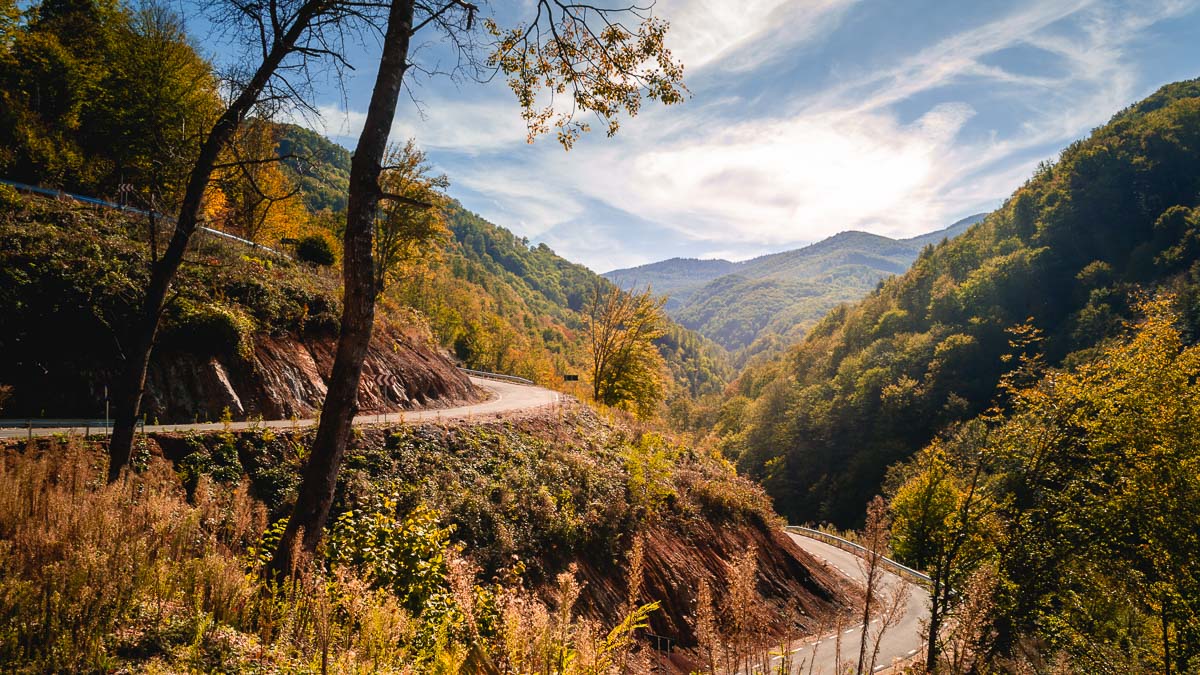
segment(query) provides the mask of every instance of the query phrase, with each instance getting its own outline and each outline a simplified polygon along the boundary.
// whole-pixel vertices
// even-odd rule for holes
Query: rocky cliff
[[[338,269],[305,264],[213,237],[197,236],[172,287],[172,296],[163,316],[143,407],[148,421],[185,422],[221,419],[226,407],[235,419],[313,417],[324,396],[332,365],[340,314],[341,281]],[[104,418],[108,393],[133,339],[152,257],[139,216],[70,202],[8,194],[0,205],[0,386],[12,388],[1,417]],[[365,412],[436,406],[474,400],[476,394],[423,327],[423,319],[400,308],[380,312],[359,395],[359,408]]]
[[[256,336],[250,357],[201,356],[194,353],[168,350],[157,355],[148,378],[144,407],[147,418],[167,422],[219,420],[227,407],[234,419],[255,418],[278,419],[315,417],[323,400],[337,342],[333,336],[300,339],[289,335],[278,337]],[[365,362],[358,400],[360,413],[384,412],[427,407],[439,407],[478,400],[480,394],[473,389],[469,381],[446,356],[421,339],[391,326],[378,329]]]

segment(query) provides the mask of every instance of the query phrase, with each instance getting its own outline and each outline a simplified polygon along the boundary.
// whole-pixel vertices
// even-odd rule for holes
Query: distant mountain
[[[657,294],[668,296],[667,310],[680,306],[697,290],[710,281],[724,275],[733,273],[739,268],[739,263],[718,259],[677,258],[662,261],[627,269],[615,270],[601,275],[625,289],[650,285]]]
[[[602,275],[625,289],[649,285],[657,293],[668,295],[667,311],[681,324],[732,350],[743,350],[743,358],[796,340],[828,311],[842,302],[855,301],[868,294],[884,277],[905,272],[925,246],[956,237],[985,216],[977,214],[961,220],[944,229],[907,239],[895,239],[858,231],[843,232],[803,248],[762,256],[741,262],[676,258],[632,268],[612,271]]]

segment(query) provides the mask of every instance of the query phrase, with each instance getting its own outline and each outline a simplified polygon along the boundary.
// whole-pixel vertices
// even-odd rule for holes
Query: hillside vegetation
[[[321,404],[340,312],[340,282],[334,270],[292,260],[208,235],[197,238],[167,309],[147,385],[147,421],[182,422],[219,420],[227,409],[237,419],[311,417]],[[0,364],[0,382],[11,389],[3,410],[6,416],[104,418],[105,392],[125,354],[148,269],[148,218],[75,202],[20,195],[8,188],[0,188],[0,311],[6,318],[0,344],[6,356]],[[423,319],[410,310],[395,308],[383,314],[359,398],[362,410],[391,410],[474,399],[468,384],[434,343]]]
[[[585,376],[589,366],[584,341],[586,328],[581,312],[593,288],[609,288],[606,281],[585,267],[562,258],[544,244],[531,245],[529,241],[474,214],[452,201],[443,212],[448,231],[426,254],[409,261],[385,301],[417,309],[427,317],[438,340],[468,367],[522,376],[550,386],[562,387],[565,375]],[[690,398],[717,392],[733,377],[724,349],[675,323],[657,343],[675,385],[670,395]],[[345,150],[324,138],[295,127],[285,126],[279,150],[283,154],[288,143],[306,144],[309,159],[301,165],[314,175],[330,177],[323,182],[301,183],[307,201],[334,209],[329,215],[336,222],[338,205],[321,196],[326,189],[340,185],[348,170],[349,156]]]
[[[1173,290],[1187,340],[1193,340],[1200,325],[1198,249],[1200,182],[1200,80],[1173,84],[1115,116],[1111,122],[1065,150],[1057,162],[1046,164],[998,210],[959,238],[925,249],[909,272],[887,280],[864,301],[835,309],[786,355],[740,375],[735,397],[726,403],[718,433],[727,452],[747,474],[761,479],[783,513],[795,520],[856,522],[867,499],[879,490],[887,466],[911,456],[948,424],[974,417],[998,399],[997,383],[1031,347],[1014,339],[1012,328],[1027,325],[1045,335],[1035,349],[1052,365],[1083,362],[1109,338],[1119,333],[1138,295],[1158,289]]]
[[[738,354],[738,360],[744,364],[753,355],[775,353],[798,339],[831,309],[841,303],[861,299],[885,277],[905,271],[925,245],[956,236],[983,218],[982,214],[966,218],[942,230],[902,241],[858,231],[844,232],[803,248],[759,257],[737,263],[721,260],[673,259],[629,269],[608,272],[604,276],[625,289],[648,285],[656,292],[668,295],[667,313],[684,326]]]
[[[357,435],[340,478],[327,544],[317,565],[284,588],[263,587],[257,573],[294,495],[311,430],[151,436],[142,448],[139,471],[118,484],[103,486],[101,458],[80,440],[48,439],[0,451],[0,666],[20,672],[115,670],[305,672],[555,672],[566,673],[647,672],[652,654],[633,633],[644,626],[675,641],[674,666],[687,673],[700,643],[693,633],[694,591],[701,582],[714,588],[714,610],[728,619],[705,647],[763,654],[778,638],[813,628],[816,617],[854,607],[855,593],[788,541],[760,490],[714,458],[603,420],[581,407],[512,422],[368,429]],[[734,609],[729,584],[754,589],[755,604]]]
[[[1200,554],[1196,523],[1200,515],[1200,427],[1196,422],[1200,407],[1200,347],[1188,345],[1177,297],[1168,294],[1138,304],[1136,322],[1088,355],[1062,368],[1049,368],[1041,353],[1026,354],[1000,384],[1006,407],[951,429],[889,475],[887,490],[894,515],[893,544],[901,559],[933,575],[938,617],[928,641],[931,664],[950,672],[978,671],[1096,673],[1191,673],[1200,668],[1200,582],[1194,561]],[[1020,341],[1034,352],[1041,340],[1035,330],[1023,330]]]

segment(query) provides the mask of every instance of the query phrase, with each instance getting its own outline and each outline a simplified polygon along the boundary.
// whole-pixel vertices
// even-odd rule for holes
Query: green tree
[[[201,130],[210,127],[220,113],[221,103],[216,79],[209,64],[195,52],[181,17],[156,0],[148,0],[128,13],[114,41],[110,70],[90,118],[86,145],[91,155],[104,155],[112,160],[111,172],[97,188],[104,193],[124,188],[123,199],[131,189],[138,203],[155,211],[174,211],[181,199],[187,172],[199,148]]]
[[[627,293],[612,285],[596,283],[584,311],[592,364],[591,376],[594,400],[607,405],[628,407],[643,417],[651,415],[662,395],[664,362],[653,342],[666,334],[666,322],[662,310],[665,299],[653,297],[649,288],[639,293]]]
[[[444,217],[444,209],[449,202],[443,193],[450,183],[445,174],[431,175],[432,167],[428,164],[426,154],[417,147],[415,141],[410,139],[402,146],[390,146],[385,159],[386,167],[380,177],[381,189],[386,193],[405,198],[388,200],[381,208],[377,218],[374,236],[376,276],[375,283],[376,293],[382,293],[395,275],[402,274],[404,265],[431,253],[432,244],[447,233]]]

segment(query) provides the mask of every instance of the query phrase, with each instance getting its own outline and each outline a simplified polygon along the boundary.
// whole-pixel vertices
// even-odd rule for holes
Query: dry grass
[[[202,477],[191,503],[170,463],[153,458],[145,470],[111,486],[104,483],[104,455],[76,438],[0,453],[0,671],[9,672],[368,672],[539,672],[587,675],[618,672],[618,665],[641,662],[633,637],[653,607],[630,607],[628,617],[612,630],[573,615],[580,586],[573,573],[558,575],[558,595],[548,607],[515,579],[488,595],[476,583],[479,570],[450,547],[446,584],[459,624],[434,628],[403,608],[397,596],[341,565],[326,573],[317,566],[280,587],[263,585],[255,572],[255,548],[261,545],[266,524],[264,507],[241,487],[226,487]]]
[[[265,590],[249,568],[248,546],[259,539],[265,524],[264,508],[241,488],[230,489],[203,482],[190,505],[173,470],[163,461],[152,461],[147,470],[110,486],[103,483],[103,457],[76,441],[67,441],[52,450],[4,454],[0,468],[0,669],[22,672],[86,672],[119,670],[131,665],[160,671],[235,670],[253,662],[263,670],[321,670],[322,663],[339,672],[400,670],[406,658],[400,647],[411,622],[392,597],[346,574],[330,579],[311,576],[275,592]]]

